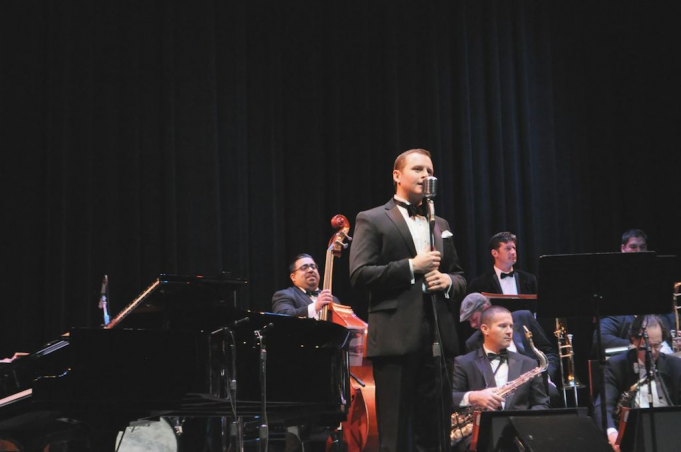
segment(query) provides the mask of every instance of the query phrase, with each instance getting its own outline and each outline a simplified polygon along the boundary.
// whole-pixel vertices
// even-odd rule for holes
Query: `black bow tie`
[[[487,356],[490,362],[496,359],[500,359],[502,363],[507,360],[508,353],[507,349],[504,349],[500,350],[499,354],[491,352],[487,352]]]
[[[510,271],[512,272],[506,273],[501,272],[500,277],[502,279],[506,278],[507,277],[513,277],[514,275],[514,271]]]
[[[308,296],[313,297],[313,296],[315,297],[319,296],[320,292],[320,291],[318,288],[317,290],[309,291],[306,292]]]
[[[428,212],[427,206],[425,202],[422,202],[419,206],[415,206],[412,204],[408,204],[399,200],[395,199],[396,204],[407,209],[408,215],[411,217],[418,215],[426,217]]]

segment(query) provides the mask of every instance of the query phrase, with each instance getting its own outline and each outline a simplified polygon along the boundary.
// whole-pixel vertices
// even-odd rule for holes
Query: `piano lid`
[[[240,310],[235,308],[236,293],[247,281],[226,276],[212,277],[162,274],[109,322],[104,329],[121,328],[168,329],[208,329],[221,326],[227,320],[240,317]]]

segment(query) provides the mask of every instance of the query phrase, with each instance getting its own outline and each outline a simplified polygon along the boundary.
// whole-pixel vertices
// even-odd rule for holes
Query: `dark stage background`
[[[681,4],[677,2],[592,1],[304,1],[82,1],[0,1],[0,125],[2,213],[1,327],[0,354],[32,350],[73,326],[96,326],[102,322],[97,293],[103,274],[110,275],[110,313],[117,313],[161,273],[215,275],[225,271],[250,282],[241,294],[241,307],[268,311],[273,291],[289,286],[287,264],[292,255],[307,251],[323,262],[332,216],[342,212],[353,224],[356,213],[387,201],[392,194],[391,171],[396,154],[416,146],[431,150],[440,187],[435,210],[450,221],[467,278],[472,278],[492,265],[486,245],[491,234],[506,229],[519,235],[520,268],[536,273],[539,255],[619,250],[619,234],[634,226],[648,231],[652,249],[664,254],[681,254],[679,239],[680,100],[679,59]],[[346,253],[335,262],[334,292],[364,317],[366,296],[349,287]],[[590,330],[577,324],[576,342],[590,343]]]

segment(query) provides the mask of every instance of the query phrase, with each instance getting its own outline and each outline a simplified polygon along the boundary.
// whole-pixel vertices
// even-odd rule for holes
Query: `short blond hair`
[[[406,158],[410,155],[414,153],[418,153],[427,156],[428,158],[432,158],[430,152],[424,149],[412,149],[404,152],[399,155],[396,159],[394,163],[394,170],[400,170],[404,167]]]

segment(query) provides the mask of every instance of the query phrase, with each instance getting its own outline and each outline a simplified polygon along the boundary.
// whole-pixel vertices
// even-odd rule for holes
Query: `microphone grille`
[[[437,188],[437,178],[433,176],[429,176],[424,183],[424,193],[425,197],[434,197],[436,196]]]

